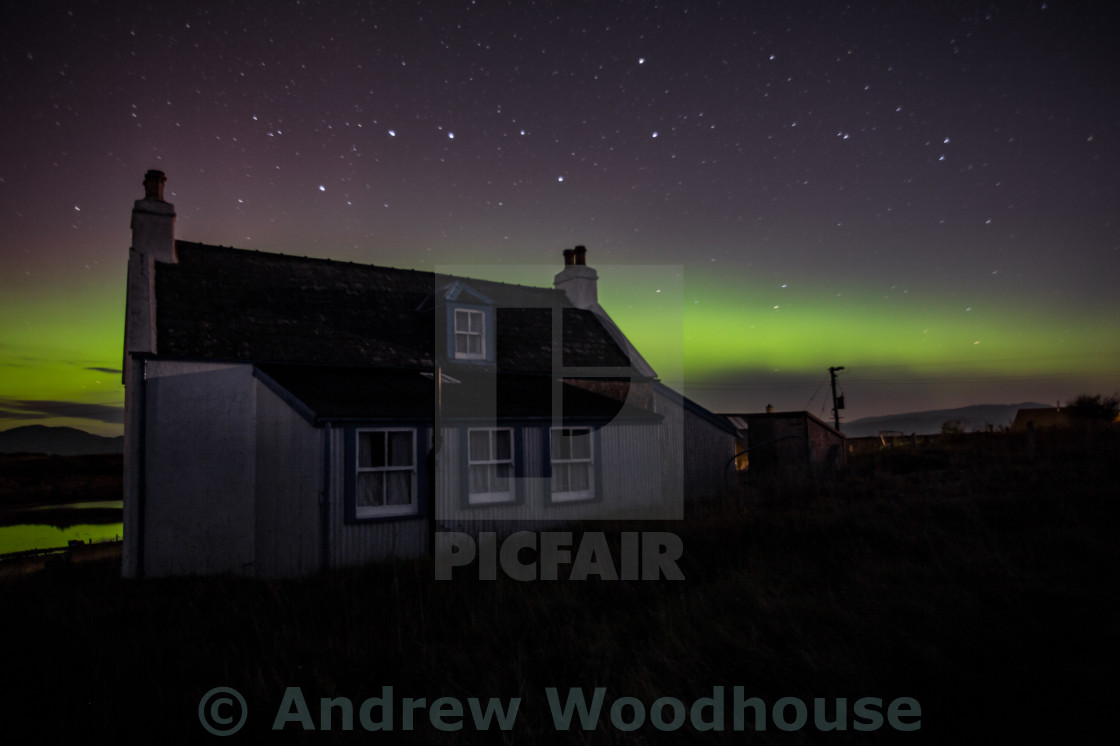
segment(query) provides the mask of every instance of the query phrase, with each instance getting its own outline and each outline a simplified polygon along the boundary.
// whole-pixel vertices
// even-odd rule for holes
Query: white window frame
[[[467,464],[467,478],[464,487],[467,491],[468,503],[474,505],[509,503],[515,501],[515,462],[516,454],[515,433],[512,428],[499,428],[468,428],[467,432],[465,457]],[[496,478],[497,466],[508,466],[508,489],[504,491],[497,491],[490,489],[484,492],[472,492],[472,470],[478,468],[486,468],[487,487],[492,487]],[[471,446],[472,433],[488,433],[488,458],[477,460],[472,459]],[[494,434],[498,432],[508,433],[509,441],[509,459],[495,458],[495,445]]]
[[[356,518],[372,518],[416,515],[418,511],[417,430],[412,428],[359,428],[354,435],[356,439],[354,503]],[[405,472],[409,474],[409,503],[394,505],[360,505],[361,488],[359,483],[363,474],[386,474]],[[384,452],[384,466],[362,466],[362,436],[371,433],[385,433]],[[411,447],[409,452],[411,464],[407,465],[389,465],[389,436],[394,433],[407,433],[410,438]],[[383,502],[387,499],[388,481],[383,484]]]
[[[483,360],[487,358],[487,344],[486,311],[468,308],[454,308],[452,318],[453,327],[452,342],[454,346],[453,358],[463,360]],[[479,340],[479,352],[475,353],[469,351],[470,341],[475,338]],[[460,352],[458,342],[461,336],[466,340],[467,352]],[[478,331],[472,331],[470,327],[470,321],[473,317],[478,319]],[[461,314],[466,323],[465,328],[460,328],[460,322]]]
[[[551,469],[551,502],[556,503],[576,502],[594,500],[596,495],[595,486],[595,460],[594,433],[590,427],[554,427],[550,429],[549,453]],[[587,437],[588,453],[586,457],[573,457],[569,449],[568,458],[557,458],[556,447],[558,433],[562,437]],[[558,473],[566,473],[570,485],[570,473],[578,465],[582,465],[586,468],[587,480],[587,488],[580,490],[558,490]]]

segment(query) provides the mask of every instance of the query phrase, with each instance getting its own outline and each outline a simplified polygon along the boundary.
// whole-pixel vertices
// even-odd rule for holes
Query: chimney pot
[[[144,199],[148,200],[164,202],[163,189],[166,178],[164,172],[155,169],[147,171],[143,184],[145,189],[145,195]]]
[[[585,256],[587,249],[583,246],[577,246],[573,249],[565,249],[563,252],[565,264],[562,270],[554,277],[554,287],[565,292],[574,307],[584,309],[592,309],[597,307],[597,284],[598,274],[592,267],[586,266]]]

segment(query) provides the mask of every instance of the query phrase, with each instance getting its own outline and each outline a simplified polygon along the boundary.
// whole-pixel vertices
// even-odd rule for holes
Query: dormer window
[[[486,359],[487,344],[486,315],[483,311],[460,308],[455,308],[454,313],[454,358],[462,360],[482,360]]]
[[[495,362],[495,303],[491,298],[469,286],[464,280],[455,279],[439,287],[416,308],[419,313],[435,312],[436,320],[437,338],[442,340],[436,355],[442,360],[463,363],[473,366],[488,366]]]

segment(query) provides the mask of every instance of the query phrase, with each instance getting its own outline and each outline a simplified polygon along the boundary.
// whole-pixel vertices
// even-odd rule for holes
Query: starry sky
[[[121,432],[121,348],[130,211],[147,168],[165,170],[179,239],[417,269],[457,268],[470,275],[549,286],[566,247],[584,243],[599,274],[599,300],[666,381],[715,411],[758,411],[768,405],[829,416],[828,367],[844,365],[845,418],[984,403],[1049,402],[1120,390],[1120,231],[1117,12],[1106,2],[608,2],[315,2],[4,2],[0,18],[0,429],[31,423],[72,425],[107,435]]]

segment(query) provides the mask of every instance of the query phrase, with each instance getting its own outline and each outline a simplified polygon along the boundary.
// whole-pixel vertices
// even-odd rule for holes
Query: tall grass
[[[875,732],[872,739],[930,743],[1092,742],[1112,729],[1117,613],[1117,432],[1093,433],[1039,433],[1034,443],[1008,435],[972,435],[939,445],[885,450],[853,460],[848,470],[827,480],[791,479],[746,485],[719,504],[696,507],[685,522],[606,527],[675,531],[683,539],[682,582],[486,582],[464,576],[436,583],[430,562],[414,561],[342,570],[294,581],[257,581],[233,577],[122,581],[114,564],[63,565],[0,585],[0,635],[10,695],[0,704],[9,732],[42,741],[128,733],[161,743],[209,740],[197,721],[198,700],[215,685],[235,687],[247,700],[251,716],[241,742],[370,741],[424,743],[863,743],[869,734],[805,730],[735,733],[729,717],[723,733],[618,731],[604,712],[598,731],[555,731],[544,687],[607,687],[607,699],[675,697],[686,703],[736,685],[771,702],[784,698],[915,698],[922,704],[922,729],[915,734]],[[291,724],[282,733],[269,730],[286,686],[300,686],[317,721],[319,697],[378,697],[385,684],[402,697],[523,698],[513,731],[436,731],[421,714],[412,733],[306,733]]]

